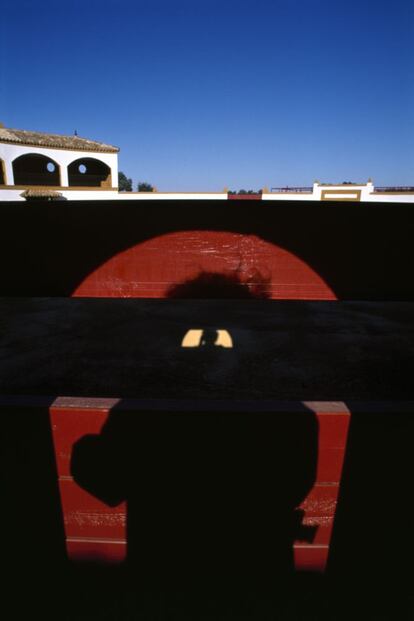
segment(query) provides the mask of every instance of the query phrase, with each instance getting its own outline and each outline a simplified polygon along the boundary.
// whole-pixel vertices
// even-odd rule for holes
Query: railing
[[[374,192],[382,192],[380,193],[389,192],[414,192],[414,186],[386,186],[382,187],[375,187]]]
[[[312,193],[313,189],[313,187],[290,187],[287,186],[283,187],[272,187],[271,189],[271,193]]]
[[[60,186],[60,177],[58,172],[54,171],[53,173],[47,172],[14,172],[14,185],[21,186],[19,185],[23,185]]]
[[[110,188],[111,184],[107,174],[93,174],[87,173],[83,174],[74,173],[68,175],[69,186],[84,187],[82,186],[93,187],[103,187]]]

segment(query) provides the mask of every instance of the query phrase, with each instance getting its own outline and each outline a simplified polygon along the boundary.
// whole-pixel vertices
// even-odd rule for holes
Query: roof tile
[[[68,136],[31,131],[5,128],[0,127],[0,142],[47,147],[62,148],[67,149],[87,151],[115,153],[119,151],[119,147],[75,136]]]

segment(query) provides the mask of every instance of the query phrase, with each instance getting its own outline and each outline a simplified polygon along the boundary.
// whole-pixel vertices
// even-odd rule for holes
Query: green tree
[[[119,191],[124,192],[126,191],[131,192],[132,190],[132,180],[131,178],[127,178],[125,174],[123,172],[119,172],[118,177],[118,185]]]
[[[138,192],[153,192],[154,190],[153,186],[150,184],[146,182],[138,182],[137,187]]]

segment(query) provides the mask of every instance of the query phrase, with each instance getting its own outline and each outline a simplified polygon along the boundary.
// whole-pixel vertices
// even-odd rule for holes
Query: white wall
[[[402,203],[414,203],[414,193],[401,194],[385,193],[375,193],[369,195],[365,200],[368,202],[379,202]]]
[[[223,193],[140,193],[121,192],[120,194],[117,190],[66,190],[63,188],[58,190],[67,200],[154,200],[158,201],[179,200],[227,200],[227,194]],[[363,201],[370,202],[409,203],[414,203],[414,193],[410,194],[403,194],[379,193],[377,194],[367,194]],[[282,193],[278,194],[264,194],[261,199],[269,202],[286,201],[308,201],[312,202],[319,201],[314,194],[288,193]],[[0,189],[0,201],[25,201],[21,196],[23,189]]]
[[[318,183],[313,184],[312,193],[289,192],[271,193],[262,194],[262,199],[268,201],[322,201],[322,192],[326,191],[328,195],[325,200],[335,200],[342,201],[347,198],[358,200],[358,192],[360,192],[360,202],[395,202],[414,203],[414,193],[410,194],[399,193],[374,193],[374,186],[371,181],[363,185],[343,184],[345,185],[322,185]],[[343,194],[345,190],[347,194]]]
[[[191,200],[227,200],[227,193],[215,193],[211,192],[203,193],[179,192],[175,193],[173,192],[169,193],[155,192],[123,192],[118,194],[118,198],[121,200]]]
[[[262,193],[262,200],[267,201],[313,201],[317,200],[313,193],[290,192],[282,192],[278,193]]]
[[[0,159],[4,160],[6,177],[5,182],[8,186],[14,185],[12,165],[13,160],[22,155],[34,153],[46,156],[55,162],[60,166],[61,186],[60,193],[69,200],[154,200],[158,201],[179,200],[227,200],[227,193],[177,192],[166,193],[158,192],[126,192],[118,193],[115,189],[79,190],[65,190],[68,186],[67,168],[74,160],[91,157],[105,163],[111,170],[112,188],[116,188],[118,184],[118,154],[89,151],[68,150],[2,143],[0,141]],[[328,191],[333,200],[344,198],[343,191],[352,192],[361,191],[361,202],[373,202],[414,203],[414,193],[374,193],[374,185],[370,182],[364,185],[322,185],[314,182],[311,193],[288,192],[274,193],[264,193],[261,199],[265,201],[321,201],[322,191]],[[0,189],[0,200],[26,200],[20,196],[23,190],[5,189]]]

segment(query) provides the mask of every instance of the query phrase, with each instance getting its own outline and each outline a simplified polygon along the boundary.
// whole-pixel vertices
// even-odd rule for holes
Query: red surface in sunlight
[[[225,232],[199,231],[185,231],[159,236],[125,250],[113,257],[85,278],[73,293],[73,297],[109,297],[166,298],[170,288],[192,280],[204,273],[220,274],[233,278],[250,289],[253,296],[292,300],[336,300],[336,296],[324,281],[303,261],[295,255],[256,236]]]

